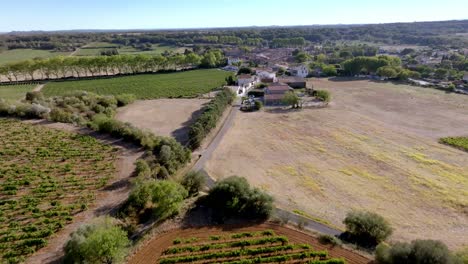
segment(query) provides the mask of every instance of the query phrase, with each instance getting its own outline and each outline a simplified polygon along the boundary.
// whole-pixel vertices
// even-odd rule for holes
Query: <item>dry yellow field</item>
[[[367,209],[385,216],[395,228],[393,240],[409,240],[418,238],[441,239],[454,249],[467,244],[468,230],[468,153],[437,143],[439,136],[468,135],[468,96],[445,93],[437,90],[398,85],[359,81],[335,82],[322,79],[313,81],[316,88],[323,88],[331,91],[334,98],[330,107],[323,109],[305,109],[299,112],[275,113],[268,111],[238,114],[233,126],[226,135],[206,166],[206,170],[216,178],[238,175],[246,177],[250,182],[274,195],[278,206],[291,210],[299,210],[314,217],[322,219],[336,226],[343,227],[342,220],[350,209]]]

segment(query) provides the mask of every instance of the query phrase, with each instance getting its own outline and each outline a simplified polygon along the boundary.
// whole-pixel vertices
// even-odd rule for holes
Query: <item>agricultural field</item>
[[[103,144],[91,137],[53,129],[9,119],[0,119],[0,186],[0,263],[15,263],[24,261],[24,258],[46,245],[49,237],[73,221],[76,214],[86,210],[94,199],[96,191],[104,186],[115,172],[114,161],[118,151],[111,146]]]
[[[17,62],[35,58],[39,57],[40,58],[49,58],[53,57],[60,56],[60,55],[65,56],[69,54],[69,52],[57,52],[44,50],[22,49],[12,49],[14,50],[9,50],[1,51],[0,54],[0,65],[13,62]]]
[[[442,137],[467,134],[468,128],[468,104],[466,95],[448,94],[439,90],[358,80],[353,81],[313,79],[314,88],[331,90],[332,100],[328,108],[285,112],[266,109],[260,112],[240,113],[204,168],[213,177],[218,179],[232,175],[246,176],[249,182],[273,195],[279,207],[317,218],[332,225],[343,228],[342,222],[347,212],[353,209],[366,209],[382,215],[389,220],[395,229],[393,240],[411,240],[420,238],[441,240],[454,249],[466,245],[468,214],[468,153],[437,142]]]
[[[131,55],[139,54],[154,55],[158,55],[164,53],[165,51],[178,53],[182,53],[186,50],[184,48],[169,46],[161,46],[157,44],[152,45],[152,49],[150,50],[144,51],[136,49],[130,46],[123,46],[111,43],[97,42],[88,44],[81,48],[78,52],[73,55],[78,56],[99,56],[101,51],[107,49],[113,48],[117,48],[118,53],[122,55],[125,54],[133,54]]]
[[[25,98],[26,93],[33,90],[35,86],[36,85],[9,85],[5,86],[0,86],[0,99],[3,99],[9,101],[15,101],[20,100]]]
[[[323,245],[318,242],[316,238],[295,230],[268,223],[260,225],[242,228],[225,226],[188,229],[177,229],[154,237],[137,250],[134,255],[129,257],[128,263],[133,264],[151,263],[169,264],[193,262],[202,263],[309,263],[347,263],[351,264],[370,263],[370,260],[362,256],[337,246]]]
[[[128,122],[141,129],[146,129],[158,135],[165,136],[170,136],[176,138],[179,142],[186,143],[188,140],[188,131],[189,127],[198,116],[202,107],[211,100],[206,99],[159,99],[155,100],[144,100],[138,101],[124,107],[120,107],[117,111],[116,119],[124,122]],[[170,112],[166,110],[170,108]],[[151,115],[151,119],[147,117]]]
[[[209,92],[215,88],[222,86],[225,82],[225,78],[231,74],[231,73],[215,69],[207,70],[195,70],[182,72],[159,74],[146,74],[105,79],[88,80],[57,82],[49,82],[42,91],[47,96],[63,95],[76,90],[88,91],[104,95],[133,94],[139,99],[175,98],[180,97],[192,97]]]

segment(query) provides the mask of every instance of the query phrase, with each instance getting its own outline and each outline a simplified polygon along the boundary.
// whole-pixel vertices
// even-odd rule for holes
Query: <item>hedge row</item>
[[[192,150],[198,148],[203,140],[213,128],[215,128],[217,124],[225,109],[234,101],[235,95],[230,89],[226,88],[219,92],[216,96],[205,108],[204,106],[203,112],[193,125],[189,128],[189,145]]]

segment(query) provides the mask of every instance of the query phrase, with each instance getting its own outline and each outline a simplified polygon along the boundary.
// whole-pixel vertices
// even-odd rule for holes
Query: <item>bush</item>
[[[179,184],[175,182],[167,180],[147,180],[145,181],[137,182],[132,189],[127,203],[128,211],[135,209],[138,211],[148,208],[152,210],[155,217],[159,220],[163,220],[177,213],[183,201],[187,195],[187,191]]]
[[[56,122],[69,123],[73,123],[74,117],[72,113],[66,112],[63,110],[59,108],[53,108],[49,115],[49,120]]]
[[[121,95],[116,95],[115,97],[117,101],[117,106],[119,107],[127,105],[132,103],[136,100],[136,96],[132,94],[119,94]]]
[[[330,91],[322,90],[317,90],[316,93],[316,97],[325,102],[329,102],[331,100],[331,96],[329,92]]]
[[[197,172],[193,171],[189,172],[189,173],[185,174],[183,179],[181,183],[183,187],[187,190],[189,196],[197,196],[200,190],[205,184],[205,177],[202,172],[198,171]]]
[[[238,70],[237,75],[244,74],[252,74],[254,73],[252,69],[247,67],[242,67]]]
[[[221,181],[217,182],[215,186],[210,190],[205,202],[209,207],[214,208],[215,218],[222,221],[230,217],[240,217],[254,219],[266,219],[271,215],[273,208],[273,198],[269,195],[256,188],[251,188],[246,179],[238,176],[231,176]]]
[[[318,241],[322,244],[328,244],[336,246],[336,245],[340,245],[342,244],[341,240],[334,236],[328,235],[321,235],[318,237]]]
[[[142,178],[150,177],[151,175],[151,169],[147,162],[143,159],[138,159],[135,163],[135,175],[138,177],[144,177]]]
[[[126,254],[126,251],[130,243],[129,242],[126,232],[114,224],[112,218],[100,218],[93,224],[81,226],[77,231],[72,234],[70,239],[65,246],[65,256],[64,263],[114,263],[123,260]]]
[[[392,229],[389,223],[381,216],[375,213],[366,211],[353,211],[349,212],[343,222],[346,226],[347,233],[351,235],[351,239],[364,246],[374,246],[389,237],[392,233]]]
[[[257,110],[261,110],[263,107],[263,103],[260,101],[255,101],[255,109]]]
[[[222,115],[225,109],[232,103],[234,99],[234,95],[231,90],[226,88],[216,95],[216,96],[207,106],[203,108],[203,112],[198,118],[195,123],[191,126],[188,133],[189,135],[189,145],[192,150],[198,148],[203,140],[213,128],[215,128],[219,119]]]
[[[458,263],[458,261],[450,252],[445,244],[440,241],[432,240],[416,240],[409,243],[411,244],[402,242],[390,246],[382,243],[376,249],[376,259],[378,263],[385,264],[450,264]]]
[[[35,102],[42,101],[44,98],[43,94],[41,92],[37,92],[31,91],[26,93],[25,100],[29,102]]]

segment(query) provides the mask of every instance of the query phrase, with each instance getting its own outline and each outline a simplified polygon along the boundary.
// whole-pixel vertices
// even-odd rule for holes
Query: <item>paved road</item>
[[[215,179],[208,174],[204,168],[205,164],[211,157],[214,151],[219,145],[221,141],[229,129],[232,127],[235,117],[238,113],[240,111],[239,106],[239,102],[236,102],[232,107],[222,127],[218,133],[206,149],[201,153],[201,157],[195,164],[191,170],[204,172],[206,179],[206,186],[209,188],[213,187],[216,181]],[[303,225],[304,229],[329,235],[336,236],[342,233],[342,231],[331,227],[303,216],[288,211],[277,207],[275,210],[274,217],[285,220],[286,218],[288,221],[288,223],[299,225],[299,224]]]

